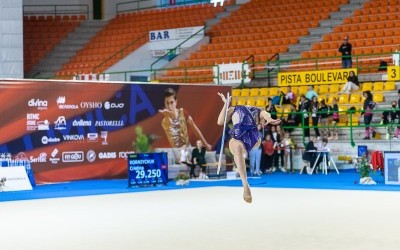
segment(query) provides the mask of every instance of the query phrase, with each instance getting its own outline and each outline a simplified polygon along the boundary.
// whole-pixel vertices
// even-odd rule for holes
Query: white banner
[[[248,64],[246,62],[245,64],[241,63],[231,63],[229,64],[218,64],[218,66],[214,66],[213,68],[214,76],[214,83],[217,84],[238,84],[242,83],[242,75],[245,75],[244,82],[244,83],[248,83],[252,80],[249,77],[250,72],[250,68]]]
[[[149,50],[153,57],[160,57],[166,54],[170,50],[174,48],[196,33],[199,32],[198,34],[187,41],[180,47],[184,48],[188,48],[192,46],[204,37],[204,33],[203,26],[197,26],[193,27],[188,27],[175,29],[171,29],[150,31],[149,34],[150,47]],[[178,50],[175,54],[179,54]],[[198,31],[203,30],[200,32]]]
[[[25,166],[20,166],[22,167],[0,167],[0,181],[3,180],[4,184],[0,184],[3,186],[0,186],[0,190],[5,191],[15,191],[28,190],[32,190],[32,187],[30,182],[26,173]]]

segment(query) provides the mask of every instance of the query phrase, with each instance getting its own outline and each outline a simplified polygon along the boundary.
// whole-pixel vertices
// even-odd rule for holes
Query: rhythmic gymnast
[[[258,128],[261,126],[269,124],[276,125],[282,122],[278,119],[276,120],[272,119],[269,113],[258,108],[249,106],[241,106],[229,107],[231,99],[229,95],[226,98],[223,94],[218,93],[224,103],[224,105],[219,115],[217,123],[220,126],[232,120],[233,124],[233,128],[229,132],[232,138],[229,142],[229,148],[234,157],[234,161],[238,169],[244,190],[243,197],[246,202],[251,203],[252,201],[252,197],[250,187],[248,183],[246,171],[245,159],[251,149],[260,146],[262,136]]]

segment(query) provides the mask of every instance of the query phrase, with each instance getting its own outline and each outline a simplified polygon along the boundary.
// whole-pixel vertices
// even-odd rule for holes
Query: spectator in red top
[[[271,134],[267,134],[264,141],[262,142],[263,150],[263,156],[265,164],[266,169],[266,173],[271,173],[272,171],[272,165],[273,163],[275,150],[274,146],[274,142],[271,138]]]

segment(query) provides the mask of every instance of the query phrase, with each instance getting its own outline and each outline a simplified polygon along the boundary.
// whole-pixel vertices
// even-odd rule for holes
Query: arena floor
[[[268,188],[253,188],[253,204],[247,204],[241,199],[242,189],[238,187],[206,187],[201,188],[72,197],[1,202],[0,207],[2,229],[0,247],[7,250],[16,249],[44,250],[65,249],[83,250],[140,249],[174,250],[179,249],[268,249],[341,250],[398,249],[400,245],[399,229],[400,213],[400,193],[375,191]]]

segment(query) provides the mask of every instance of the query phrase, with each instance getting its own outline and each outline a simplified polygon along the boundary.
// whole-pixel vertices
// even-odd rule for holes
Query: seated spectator
[[[348,76],[347,81],[344,86],[341,92],[339,93],[350,94],[351,91],[357,91],[359,88],[359,83],[358,78],[355,74],[354,71],[350,71]]]
[[[318,97],[318,95],[314,90],[314,88],[311,84],[308,88],[307,93],[306,91],[305,97],[309,100],[313,100],[311,99],[315,96],[316,97]]]
[[[268,105],[266,107],[266,111],[271,114],[271,118],[273,119],[277,119],[277,110],[274,104],[273,103],[271,98],[268,98]]]
[[[206,172],[206,165],[205,167],[206,162],[205,159],[206,149],[203,145],[202,141],[200,140],[199,139],[196,143],[196,148],[193,149],[192,154],[192,160],[193,162],[191,172],[193,171],[194,174],[194,169],[198,166],[199,166],[201,171],[200,170],[199,178],[203,179],[207,179],[208,177],[205,172]]]
[[[316,137],[311,137],[307,145],[306,144],[305,152],[304,152],[302,157],[304,161],[306,161],[310,162],[310,166],[313,167],[317,157],[316,152],[317,148],[315,146],[317,139]],[[311,174],[311,168],[307,168],[307,173]]]
[[[282,92],[281,93],[281,104],[291,104],[295,102],[295,95],[292,91],[290,86],[287,87],[287,92],[286,94]]]
[[[296,108],[294,104],[291,104],[290,108],[290,112],[285,120],[283,120],[283,126],[290,126],[294,127],[298,126],[300,122],[300,118],[298,114],[297,115],[296,111],[297,113]],[[292,132],[294,128],[285,128],[285,131],[290,132]]]
[[[387,66],[388,66],[387,62],[382,59],[380,59],[380,63],[378,69],[378,71],[387,71]]]

